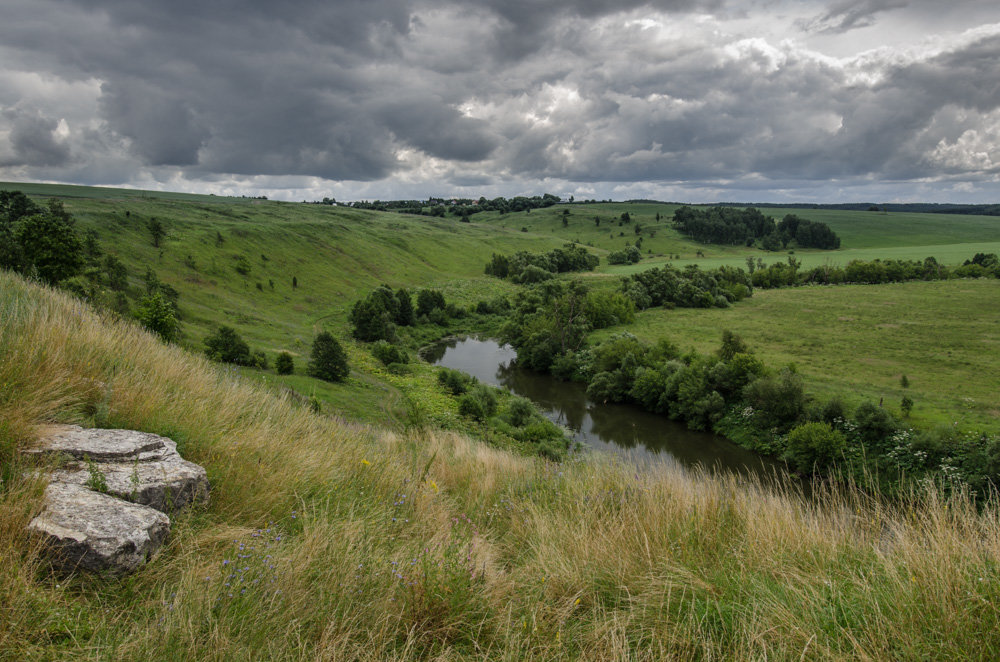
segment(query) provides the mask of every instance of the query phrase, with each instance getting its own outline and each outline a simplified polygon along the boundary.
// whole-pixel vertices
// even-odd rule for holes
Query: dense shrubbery
[[[740,209],[727,207],[714,207],[706,209],[697,209],[685,206],[676,210],[673,218],[676,229],[699,242],[749,246],[756,245],[766,250],[780,250],[791,247],[830,249],[840,248],[840,239],[825,223],[808,221],[792,214],[787,215],[778,223],[755,208]]]
[[[266,368],[268,363],[263,351],[251,351],[250,347],[233,328],[221,324],[216,332],[205,339],[205,354],[210,360],[244,366]]]
[[[703,270],[694,265],[688,265],[682,270],[670,265],[647,270],[622,279],[621,289],[640,310],[655,306],[700,308],[723,307],[752,295],[752,286],[750,277],[743,269],[725,266],[712,270]]]
[[[411,326],[415,324],[415,316],[411,296],[407,290],[401,289],[394,293],[388,285],[382,285],[371,292],[363,299],[356,302],[352,308],[349,318],[352,328],[352,336],[359,340],[370,342],[381,340],[391,341],[395,339],[395,326]]]
[[[989,277],[1000,278],[1000,261],[995,254],[978,253],[970,260],[966,260],[962,265],[950,268],[940,264],[932,256],[922,260],[877,259],[870,261],[853,260],[843,267],[827,265],[805,270],[801,269],[801,262],[790,256],[787,261],[758,267],[753,270],[750,278],[753,286],[766,289],[808,284],[877,284],[918,280],[943,280],[951,278],[970,278]]]
[[[624,264],[634,264],[639,262],[641,258],[641,252],[637,246],[630,246],[620,251],[612,251],[608,254],[607,259],[608,263],[613,265]]]
[[[371,350],[374,357],[387,366],[394,364],[403,364],[408,363],[409,358],[405,350],[384,340],[379,340],[374,343]]]
[[[550,278],[552,274],[593,270],[599,263],[599,258],[591,254],[583,247],[569,243],[546,253],[532,253],[525,251],[520,251],[511,256],[495,253],[485,268],[485,273],[499,278],[508,278],[517,283],[534,283]]]
[[[283,351],[277,356],[275,362],[275,369],[278,375],[288,375],[294,373],[294,360],[291,354],[286,351]]]

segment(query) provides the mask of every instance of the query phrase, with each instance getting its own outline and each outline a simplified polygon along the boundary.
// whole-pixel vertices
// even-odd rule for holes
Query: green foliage
[[[503,417],[510,425],[516,427],[523,427],[536,418],[536,409],[530,400],[517,396],[509,398]]]
[[[842,433],[824,422],[808,422],[792,429],[787,436],[787,444],[784,458],[793,468],[802,473],[825,470],[842,458],[846,445],[846,441]]]
[[[275,369],[278,375],[289,375],[294,373],[294,361],[293,357],[289,352],[285,351],[279,353],[275,361]]]
[[[355,303],[351,311],[349,319],[352,326],[352,334],[354,338],[368,342],[373,342],[379,340],[393,341],[396,337],[395,330],[395,321],[399,315],[399,300],[388,286],[380,286],[371,292],[363,299]]]
[[[914,401],[908,396],[904,395],[901,401],[900,407],[902,412],[904,416],[909,417],[914,405]]]
[[[85,461],[88,474],[88,477],[85,483],[86,487],[96,492],[106,494],[109,490],[106,477],[94,461],[85,455]]]
[[[147,228],[150,233],[153,247],[159,247],[162,239],[165,235],[165,229],[161,221],[160,221],[154,217],[147,220]]]
[[[442,292],[432,289],[423,289],[418,292],[417,299],[416,316],[429,316],[433,311],[445,309],[446,305],[445,299]]]
[[[393,364],[408,364],[409,358],[405,350],[384,340],[378,340],[373,344],[371,349],[373,356],[386,366]]]
[[[256,361],[247,344],[231,326],[220,325],[215,333],[205,339],[205,353],[208,358],[215,361],[245,366],[256,366]]]
[[[607,257],[608,263],[613,265],[628,264],[637,264],[641,259],[641,252],[637,246],[629,246],[622,250],[610,252]]]
[[[795,425],[804,415],[806,401],[801,376],[787,369],[782,369],[779,374],[759,378],[747,385],[743,392],[744,401],[753,408],[754,423],[760,429],[774,429],[782,432]]]
[[[113,290],[118,291],[122,291],[126,289],[127,285],[127,270],[123,262],[114,255],[109,253],[105,257],[103,263],[103,267],[108,287]]]
[[[437,378],[438,383],[448,392],[453,395],[460,395],[465,393],[471,385],[476,384],[476,379],[460,371],[447,368],[442,368],[438,371]]]
[[[312,347],[308,369],[308,375],[330,382],[340,382],[347,378],[350,372],[346,354],[339,342],[328,332],[322,332],[315,337]]]
[[[416,324],[416,318],[411,296],[408,290],[404,288],[400,288],[395,295],[397,306],[394,318],[394,322],[400,326],[412,326]]]
[[[494,253],[485,269],[485,273],[500,278],[509,278],[518,283],[536,283],[551,278],[553,274],[594,270],[599,265],[599,258],[589,253],[586,248],[568,242],[563,247],[544,253],[535,253],[520,251],[510,257]]]
[[[585,313],[592,327],[598,329],[632,323],[635,318],[635,302],[625,294],[605,290],[588,292],[586,300]]]
[[[647,270],[622,279],[621,290],[635,302],[639,310],[653,306],[700,308],[725,307],[730,303],[750,296],[752,289],[749,275],[741,269],[732,267],[722,267],[707,272],[694,265],[688,265],[682,271],[668,264],[662,267]]]
[[[143,297],[139,302],[134,313],[135,317],[144,327],[157,335],[167,343],[176,340],[179,330],[179,323],[174,313],[173,307],[160,291],[156,291]]]
[[[496,389],[484,384],[476,384],[460,397],[458,403],[459,413],[463,416],[471,418],[477,421],[484,421],[496,413],[498,405]]]
[[[53,284],[76,275],[81,270],[84,260],[83,245],[73,228],[72,221],[52,213],[40,213],[20,218],[14,225],[9,236],[14,245],[7,248],[5,254],[18,255],[23,262],[20,266],[24,273],[34,272],[44,281]]]
[[[871,401],[867,401],[859,405],[855,411],[853,419],[858,437],[868,445],[884,451],[887,447],[891,436],[898,427],[898,423],[889,411]]]

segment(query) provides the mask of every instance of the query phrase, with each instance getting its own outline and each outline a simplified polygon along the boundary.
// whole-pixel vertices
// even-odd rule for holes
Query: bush
[[[311,357],[308,368],[308,374],[326,381],[337,382],[342,381],[348,376],[350,371],[345,352],[338,341],[328,332],[322,332],[314,340],[311,352]]]
[[[286,351],[279,353],[275,361],[275,367],[277,374],[282,375],[292,374],[294,370],[294,361],[292,355]]]
[[[535,409],[532,403],[525,398],[514,396],[508,403],[504,417],[506,421],[515,427],[523,427],[529,423],[535,416]]]
[[[372,347],[372,353],[383,365],[388,366],[391,364],[406,364],[409,358],[405,350],[388,342],[383,340],[379,340],[374,343]]]
[[[846,447],[846,442],[843,435],[825,422],[809,422],[795,428],[788,434],[786,451],[784,458],[796,470],[803,473],[810,473],[816,470],[828,468],[841,458]]]
[[[170,304],[159,291],[145,296],[141,299],[135,312],[135,317],[141,325],[157,335],[166,342],[171,342],[176,339],[179,328],[179,324]]]
[[[483,421],[496,413],[498,404],[496,394],[493,388],[483,384],[478,384],[459,398],[459,413],[464,416],[472,418],[478,421]]]
[[[223,325],[212,335],[205,339],[205,353],[208,358],[215,361],[245,366],[255,366],[255,360],[251,353],[248,345],[233,328]]]
[[[471,377],[460,371],[447,368],[442,368],[438,373],[437,379],[439,384],[452,395],[460,395],[466,392],[470,386],[476,382],[475,378]]]
[[[755,410],[755,422],[759,429],[771,429],[786,430],[793,426],[803,415],[806,401],[801,378],[791,370],[785,369],[779,375],[762,378],[752,382],[744,390],[744,400]]]
[[[857,407],[854,416],[857,434],[864,443],[878,449],[883,450],[888,448],[890,438],[897,428],[897,423],[895,419],[888,411],[868,400]]]

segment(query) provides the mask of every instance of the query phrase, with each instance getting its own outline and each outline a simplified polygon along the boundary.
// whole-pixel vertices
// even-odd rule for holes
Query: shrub
[[[472,418],[478,421],[483,421],[496,413],[498,404],[496,394],[493,388],[483,384],[477,384],[462,396],[459,400],[459,413],[464,416]]]
[[[439,290],[426,289],[420,291],[417,296],[416,316],[420,316],[425,315],[429,316],[432,311],[439,309],[444,309],[446,305],[444,296]]]
[[[846,446],[845,437],[825,422],[809,422],[795,428],[788,434],[786,451],[784,458],[796,470],[803,473],[808,473],[831,466],[842,456]]]
[[[442,368],[438,373],[437,379],[439,384],[447,391],[453,395],[460,395],[466,392],[471,384],[475,383],[475,378],[471,377],[460,371],[447,368]]]
[[[247,344],[232,327],[221,325],[215,333],[206,338],[205,343],[206,347],[205,354],[211,360],[245,366],[252,366],[256,364]]]
[[[345,352],[339,342],[328,332],[321,332],[314,340],[311,352],[311,356],[308,368],[308,374],[325,381],[336,382],[342,381],[348,376],[350,371]]]
[[[275,361],[275,367],[277,374],[282,375],[292,374],[294,370],[294,361],[292,355],[286,351],[279,353]]]
[[[399,299],[389,288],[382,286],[370,293],[363,299],[355,303],[349,316],[349,320],[352,325],[352,334],[354,338],[367,342],[373,342],[379,340],[391,341],[395,339],[395,321],[399,313]]]
[[[140,324],[157,335],[166,342],[171,342],[176,339],[179,328],[179,324],[173,312],[173,308],[160,292],[156,291],[143,297],[139,302],[135,312],[135,317]]]
[[[372,353],[383,365],[388,366],[391,364],[406,364],[409,357],[403,349],[388,342],[383,340],[379,340],[374,343],[372,347]]]
[[[805,399],[801,378],[790,370],[784,368],[779,375],[760,378],[750,383],[743,391],[744,399],[756,411],[755,420],[759,428],[764,429],[776,428],[780,430],[786,430],[796,423],[804,413]]]
[[[887,447],[889,438],[896,430],[897,424],[894,418],[888,411],[868,400],[857,407],[854,416],[854,420],[856,427],[856,431],[861,440],[867,444],[880,449]]]
[[[523,427],[529,423],[535,417],[535,409],[531,402],[525,398],[521,397],[512,397],[508,403],[504,417],[507,422],[516,427]]]

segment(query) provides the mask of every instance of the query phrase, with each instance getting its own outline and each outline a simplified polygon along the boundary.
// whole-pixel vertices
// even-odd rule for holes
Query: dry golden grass
[[[83,303],[0,273],[0,460],[4,463],[0,515],[0,657],[15,659],[395,660],[522,659],[658,660],[665,659],[997,659],[1000,655],[1000,523],[994,502],[977,511],[961,494],[945,497],[930,487],[899,504],[887,505],[854,491],[817,488],[809,500],[789,489],[659,467],[641,471],[606,459],[590,458],[557,465],[511,455],[441,430],[407,436],[318,415],[254,382],[152,338],[130,325],[98,318]],[[32,442],[41,426],[57,421],[141,429],[173,436],[186,457],[207,467],[213,487],[209,508],[176,517],[170,542],[157,560],[125,580],[53,576],[23,530],[38,505],[39,485],[24,480],[16,449]]]

